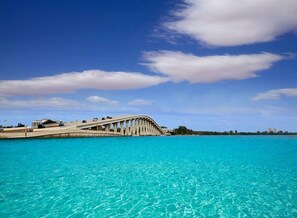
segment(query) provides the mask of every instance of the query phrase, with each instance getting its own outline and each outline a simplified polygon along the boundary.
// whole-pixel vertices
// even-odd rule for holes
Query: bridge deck
[[[157,123],[153,119],[148,116],[144,115],[129,115],[125,116],[119,116],[104,120],[100,119],[96,120],[98,121],[89,120],[83,123],[82,121],[68,122],[62,127],[58,127],[39,129],[35,129],[31,132],[14,132],[16,133],[8,132],[0,132],[0,138],[25,138],[48,137],[78,137],[101,136],[119,136],[150,135],[163,135],[164,133]]]

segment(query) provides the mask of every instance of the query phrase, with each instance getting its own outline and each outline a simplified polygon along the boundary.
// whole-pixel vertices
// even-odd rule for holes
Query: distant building
[[[32,128],[47,128],[54,127],[63,126],[64,123],[61,121],[56,121],[49,119],[41,119],[43,120],[38,120],[32,121]]]
[[[277,133],[279,131],[275,128],[269,128],[268,131],[268,133]]]

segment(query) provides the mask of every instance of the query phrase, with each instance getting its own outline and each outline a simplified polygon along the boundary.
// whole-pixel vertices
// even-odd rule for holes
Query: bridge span
[[[146,115],[131,115],[127,116],[123,116],[111,118],[103,120],[99,120],[78,124],[77,128],[81,130],[89,130],[102,131],[112,133],[123,136],[153,136],[164,135],[164,133],[160,126],[150,117]]]
[[[0,132],[0,138],[35,138],[68,137],[87,137],[110,136],[156,136],[165,135],[165,134],[159,125],[150,117],[146,115],[127,115],[129,116],[108,117],[104,119],[95,119],[87,121],[83,121],[67,122],[63,126],[47,128],[31,128],[23,127],[22,129],[14,128],[15,132],[10,130]]]

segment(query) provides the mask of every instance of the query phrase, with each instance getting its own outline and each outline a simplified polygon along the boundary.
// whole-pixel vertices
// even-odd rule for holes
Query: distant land
[[[190,129],[189,129],[185,126],[179,126],[179,127],[170,131],[171,135],[297,135],[297,132],[292,132],[284,131],[278,130],[280,131],[272,130],[252,132],[239,132],[236,130],[222,131],[224,132],[218,131],[198,131]]]

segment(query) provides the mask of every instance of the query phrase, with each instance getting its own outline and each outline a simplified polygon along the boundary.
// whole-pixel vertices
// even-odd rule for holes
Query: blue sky
[[[129,114],[146,114],[152,116],[159,124],[174,128],[181,124],[197,130],[214,130],[263,131],[271,127],[288,131],[297,131],[297,60],[297,1],[289,0],[285,4],[280,0],[272,0],[259,2],[248,0],[238,3],[230,0],[217,1],[213,0],[153,0],[147,1],[143,0],[61,1],[32,1],[0,0],[0,123],[6,125],[21,122],[29,125],[33,119],[50,118],[68,121],[78,119]]]

